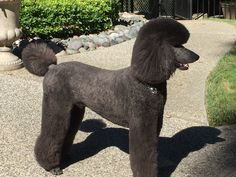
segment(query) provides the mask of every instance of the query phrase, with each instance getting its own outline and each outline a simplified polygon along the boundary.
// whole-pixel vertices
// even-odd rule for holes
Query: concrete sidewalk
[[[236,38],[236,32],[235,28],[227,24],[203,20],[195,21],[182,21],[191,33],[190,41],[185,45],[201,56],[200,60],[190,66],[189,71],[178,71],[168,82],[168,99],[165,111],[164,126],[161,134],[160,143],[160,173],[161,177],[165,177],[169,176],[176,177],[231,177],[236,177],[236,142],[234,136],[236,136],[236,126],[232,126],[216,128],[208,127],[204,101],[204,96],[205,82],[209,73],[214,67],[221,56],[229,50]],[[8,72],[0,72],[0,116],[1,120],[0,127],[0,177],[33,177],[52,176],[43,170],[35,161],[33,151],[35,140],[40,130],[42,91],[42,78],[37,77],[30,74],[24,69]],[[65,169],[62,177],[127,177],[132,176],[129,164],[128,147],[128,130],[106,121],[93,112],[87,109],[84,122],[76,137],[72,150],[73,157],[69,163],[65,165]],[[130,40],[121,44],[106,48],[98,49],[94,51],[68,56],[59,57],[59,62],[64,62],[74,60],[109,69],[117,69],[128,66],[130,62],[134,40]]]

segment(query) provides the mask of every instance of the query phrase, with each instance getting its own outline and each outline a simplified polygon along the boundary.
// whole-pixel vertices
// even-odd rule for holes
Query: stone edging
[[[93,34],[77,36],[65,40],[61,40],[56,38],[52,39],[52,42],[63,45],[65,47],[67,55],[68,54],[73,54],[81,52],[91,51],[97,49],[95,48],[103,47],[107,47],[118,44],[136,37],[138,33],[139,30],[147,20],[142,15],[138,15],[127,13],[120,13],[119,23],[121,24],[114,26],[114,28],[100,33],[98,34]]]
[[[75,36],[72,38],[65,39],[55,38],[43,42],[47,42],[57,55],[72,54],[80,53],[90,51],[92,51],[100,47],[107,47],[118,44],[136,37],[140,28],[147,22],[143,15],[138,15],[127,13],[120,13],[119,24],[115,26],[111,29],[106,31],[101,32],[98,34],[91,34],[87,35]],[[28,40],[19,40],[17,41],[16,41],[14,46],[13,53],[20,57],[20,54],[22,50],[29,42]],[[41,41],[42,39],[35,37],[33,40]]]

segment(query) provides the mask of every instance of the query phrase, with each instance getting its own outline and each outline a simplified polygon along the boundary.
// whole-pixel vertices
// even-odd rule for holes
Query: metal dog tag
[[[151,87],[149,87],[149,91],[150,90],[153,95],[154,93],[154,95],[158,93],[157,88]]]

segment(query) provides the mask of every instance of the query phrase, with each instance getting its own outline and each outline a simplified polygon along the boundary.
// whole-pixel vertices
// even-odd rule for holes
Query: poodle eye
[[[181,45],[174,45],[175,48],[183,48],[183,46]]]

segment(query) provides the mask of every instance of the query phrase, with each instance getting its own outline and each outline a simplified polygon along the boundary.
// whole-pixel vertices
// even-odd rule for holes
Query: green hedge
[[[30,37],[37,36],[44,38],[59,37],[66,37],[76,35],[87,34],[92,33],[96,33],[103,30],[111,28],[114,22],[117,21],[120,5],[118,0],[33,0],[22,0],[22,5],[21,9],[20,22],[22,29],[25,35]]]

